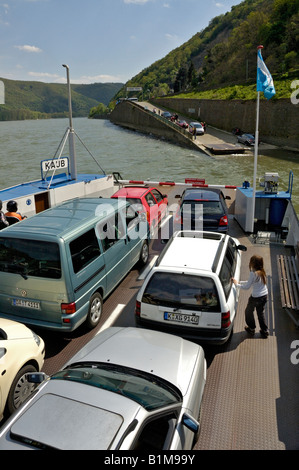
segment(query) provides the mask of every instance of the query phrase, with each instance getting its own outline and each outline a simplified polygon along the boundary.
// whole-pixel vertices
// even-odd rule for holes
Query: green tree
[[[103,103],[99,103],[96,107],[92,107],[90,110],[89,114],[89,118],[95,118],[95,117],[100,115],[107,114],[109,110]]]

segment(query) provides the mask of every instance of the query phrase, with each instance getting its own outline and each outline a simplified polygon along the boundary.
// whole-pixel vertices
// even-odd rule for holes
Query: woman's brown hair
[[[261,278],[264,284],[266,284],[266,273],[264,269],[264,262],[262,257],[257,255],[254,255],[250,258],[249,265],[250,270],[255,271],[257,275]]]

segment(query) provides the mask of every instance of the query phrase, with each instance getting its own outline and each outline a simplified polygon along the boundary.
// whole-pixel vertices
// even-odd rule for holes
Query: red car
[[[187,129],[189,125],[185,120],[181,120],[177,121],[178,126],[179,126],[184,129]]]
[[[168,214],[168,200],[166,195],[162,195],[155,187],[136,186],[126,186],[114,193],[112,198],[126,198],[138,213],[146,213],[148,223],[149,223],[151,235],[153,235],[162,219]]]

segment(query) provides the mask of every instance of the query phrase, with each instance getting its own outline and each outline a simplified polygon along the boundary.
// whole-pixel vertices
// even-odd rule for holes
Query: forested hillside
[[[257,45],[264,45],[263,56],[272,75],[278,80],[299,76],[299,0],[246,0],[237,5],[232,7],[231,12],[215,17],[206,28],[195,35],[187,42],[147,68],[131,79],[125,86],[142,86],[144,99],[150,96],[162,96],[169,93],[196,90],[205,90],[224,87],[239,84],[249,84],[254,82],[256,78]],[[117,94],[118,98],[124,93],[123,89]]]
[[[0,106],[0,120],[9,120],[28,119],[58,117],[68,116],[68,92],[67,85],[63,84],[56,84],[28,81],[15,81],[2,78],[5,89],[5,104]],[[101,103],[107,106],[112,98],[123,85],[122,83],[97,83],[88,85],[71,85],[72,93],[72,106],[73,116],[88,116],[91,108]]]

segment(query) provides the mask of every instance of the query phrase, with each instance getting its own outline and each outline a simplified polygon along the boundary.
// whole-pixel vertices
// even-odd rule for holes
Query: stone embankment
[[[153,135],[157,137],[185,147],[203,152],[210,156],[215,155],[210,149],[215,146],[228,150],[229,153],[243,153],[248,150],[236,143],[236,137],[231,134],[209,127],[207,131],[204,135],[198,136],[195,140],[188,129],[183,129],[173,122],[161,116],[164,109],[156,107],[149,103],[145,102],[137,102],[123,101],[117,105],[113,112],[109,115],[111,122],[131,130],[139,131],[143,133]],[[184,117],[179,116],[180,120]]]
[[[151,102],[158,107],[164,107],[180,114],[187,116],[192,120],[197,120],[204,121],[210,126],[229,132],[235,127],[238,127],[246,132],[255,133],[256,119],[256,100],[250,100],[246,101],[238,100],[205,100],[173,98],[159,98]],[[261,141],[280,147],[284,147],[293,150],[299,151],[299,104],[293,104],[291,99],[267,100],[261,97],[260,104],[259,134]]]
[[[123,101],[117,105],[109,117],[112,122],[123,127],[133,130],[156,136],[183,146],[194,148],[194,144],[192,140],[192,137],[188,131],[180,130],[177,125],[161,117],[159,113],[155,114],[152,112],[153,106],[148,103],[138,103],[127,101]]]
[[[245,102],[236,100],[228,101],[181,99],[177,98],[158,98],[150,103],[125,101],[118,104],[110,115],[110,120],[114,123],[130,129],[153,135],[183,146],[199,150],[209,154],[209,147],[220,145],[236,145],[236,138],[230,133],[234,127],[238,127],[245,132],[255,133],[256,113],[256,101]],[[299,105],[295,105],[287,100],[277,100],[272,102],[261,100],[260,111],[259,137],[264,145],[282,147],[295,151],[299,151],[299,133],[298,129],[299,117]],[[192,135],[187,130],[181,129],[175,124],[160,116],[164,109],[170,110],[188,121],[205,121],[207,125],[207,133],[193,141]],[[157,112],[153,113],[154,106]]]

